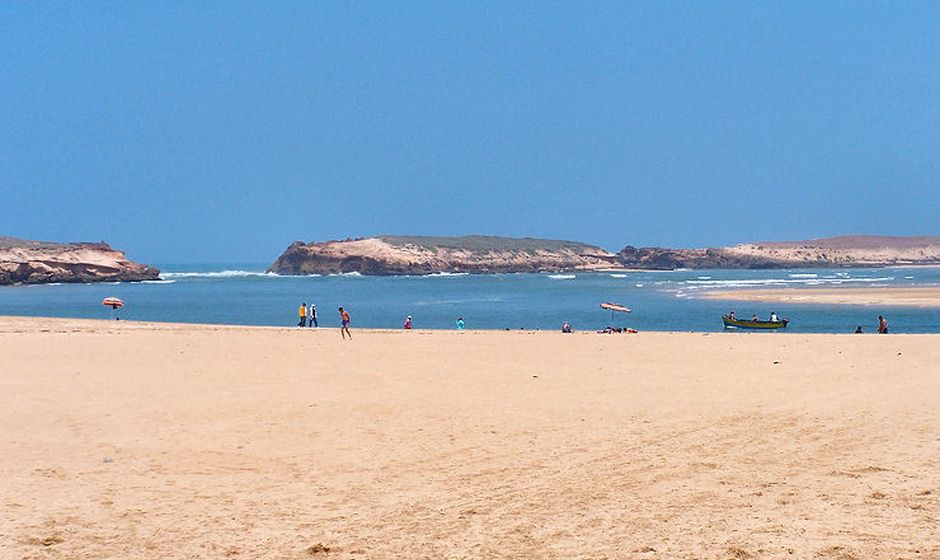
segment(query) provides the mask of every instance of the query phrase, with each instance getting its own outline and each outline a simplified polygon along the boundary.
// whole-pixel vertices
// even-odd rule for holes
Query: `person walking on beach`
[[[299,322],[297,326],[302,327],[306,326],[306,315],[307,305],[304,301],[300,306],[298,311],[299,317]]]
[[[465,325],[463,317],[459,317],[456,322],[456,329],[459,331],[463,331]]]
[[[406,319],[403,328],[406,330],[411,330],[412,328],[412,316],[408,315]]]
[[[347,335],[351,341],[351,334],[349,330],[348,326],[350,322],[350,318],[349,313],[345,311],[343,307],[339,307],[338,309],[341,319],[341,336],[345,339]]]
[[[888,325],[886,320],[882,315],[878,315],[879,324],[877,332],[880,334],[888,334]]]
[[[318,324],[315,304],[311,303],[308,308],[307,313],[307,317],[309,322],[308,327],[317,327],[318,329]]]

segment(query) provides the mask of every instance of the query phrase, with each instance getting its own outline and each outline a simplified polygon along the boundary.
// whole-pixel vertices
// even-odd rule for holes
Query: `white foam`
[[[688,280],[684,282],[689,289],[739,288],[761,286],[813,285],[822,285],[826,284],[839,285],[846,283],[866,283],[889,282],[896,279],[892,277],[861,278],[851,278],[843,277],[836,279],[798,278],[792,279],[777,278],[765,279],[708,280]]]
[[[470,274],[466,272],[439,272],[419,276],[424,278],[445,277],[443,278],[450,277],[456,277],[467,276]]]
[[[638,283],[634,286],[638,287],[642,287],[645,285],[641,283]]]
[[[160,275],[161,280],[184,278],[224,278],[247,277],[282,277],[279,274],[266,272],[238,270],[225,270],[221,271],[193,272],[162,272]]]
[[[811,273],[794,273],[787,275],[791,278],[817,278],[818,276],[817,274]]]
[[[176,280],[170,279],[162,279],[158,280],[146,280],[139,282],[142,284],[172,284],[176,282]]]
[[[619,273],[615,273],[613,274],[609,274],[610,277],[615,278],[626,278],[629,276],[626,274]]]
[[[575,279],[577,275],[573,274],[554,274],[547,276],[551,279],[560,280],[566,280]]]

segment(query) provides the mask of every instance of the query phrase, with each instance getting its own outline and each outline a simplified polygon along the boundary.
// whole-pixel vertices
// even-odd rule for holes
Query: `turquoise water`
[[[451,329],[457,316],[464,316],[468,329],[557,329],[566,320],[577,330],[596,330],[611,324],[646,330],[683,331],[721,331],[721,314],[733,307],[741,318],[756,313],[765,319],[772,310],[791,320],[789,331],[845,333],[860,325],[868,332],[874,332],[879,313],[887,317],[893,333],[940,333],[940,309],[771,304],[756,302],[726,302],[696,298],[704,289],[764,287],[940,285],[940,268],[823,269],[758,271],[709,270],[656,272],[369,277],[353,275],[285,277],[263,273],[264,265],[231,264],[227,265],[163,265],[161,282],[0,287],[0,315],[95,318],[109,318],[110,310],[99,304],[106,295],[125,299],[126,307],[118,312],[122,319],[132,320],[290,326],[297,323],[296,310],[301,301],[316,303],[321,326],[338,327],[337,306],[345,306],[351,314],[353,327],[399,328],[407,315],[413,315],[415,328]],[[632,314],[613,316],[597,306],[602,301],[615,301],[634,309]]]

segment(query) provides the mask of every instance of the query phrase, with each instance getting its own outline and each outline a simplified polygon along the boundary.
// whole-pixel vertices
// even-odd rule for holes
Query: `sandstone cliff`
[[[758,269],[818,267],[868,267],[875,266],[940,264],[940,237],[843,236],[806,241],[768,242],[742,244],[730,247],[702,249],[672,249],[657,247],[638,248],[627,246],[618,253],[618,262],[625,267],[645,269],[706,268],[735,268]]]
[[[52,283],[85,283],[107,281],[131,281],[154,280],[159,278],[159,270],[127,260],[124,252],[113,249],[106,243],[55,243],[30,241],[7,237],[0,237],[0,285]]]
[[[366,275],[428,274],[444,272],[455,273],[495,273],[550,272],[618,268],[616,255],[598,247],[575,242],[525,238],[521,239],[483,236],[449,237],[383,237],[313,243],[294,242],[270,267],[268,271],[286,275],[329,274],[355,272]]]

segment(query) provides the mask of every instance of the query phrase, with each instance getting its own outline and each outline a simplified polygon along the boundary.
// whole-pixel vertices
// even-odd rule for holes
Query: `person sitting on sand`
[[[879,324],[877,332],[880,334],[888,334],[888,325],[886,320],[882,315],[878,315]]]
[[[349,313],[345,311],[343,307],[339,307],[338,310],[341,317],[341,336],[345,339],[348,334],[350,341],[351,339],[351,334],[348,327],[350,322],[350,318]]]
[[[856,327],[856,331],[855,329],[854,334],[864,334],[861,324]]]
[[[306,322],[307,306],[306,302],[303,302],[300,306],[298,312],[300,321],[297,326],[302,327],[306,326]]]
[[[456,329],[459,331],[463,331],[465,326],[464,320],[463,317],[459,317],[456,322]]]
[[[573,331],[570,325],[567,321],[565,321],[562,326],[562,333],[572,333]]]
[[[403,328],[407,330],[411,330],[412,328],[412,315],[411,317],[410,315],[406,317]]]

